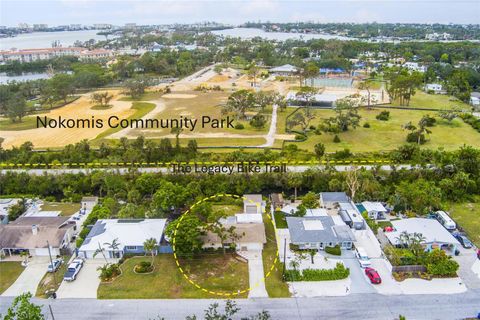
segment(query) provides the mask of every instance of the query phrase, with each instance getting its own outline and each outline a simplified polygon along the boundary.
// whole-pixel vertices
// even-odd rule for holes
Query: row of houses
[[[23,62],[32,62],[42,60],[46,60],[58,57],[69,56],[73,56],[77,57],[81,60],[94,60],[98,59],[109,58],[113,56],[113,50],[99,49],[90,50],[79,47],[56,47],[54,48],[28,49],[0,51],[0,62],[10,62],[14,61]]]

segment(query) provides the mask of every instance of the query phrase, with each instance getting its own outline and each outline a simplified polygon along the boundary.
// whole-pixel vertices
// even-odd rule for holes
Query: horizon
[[[249,22],[295,23],[299,22],[330,23],[350,23],[361,24],[365,23],[434,24],[459,24],[478,25],[477,12],[480,12],[480,1],[464,0],[452,2],[444,0],[424,0],[420,1],[404,0],[351,0],[287,1],[269,0],[265,1],[251,0],[241,2],[236,0],[218,1],[145,1],[129,0],[125,1],[109,0],[98,1],[92,0],[73,1],[69,0],[43,1],[19,0],[21,1],[0,0],[0,25],[15,27],[20,23],[35,24],[46,24],[53,26],[75,24],[90,25],[98,23],[105,23],[115,25],[123,25],[127,23],[135,23],[140,25],[184,24],[208,22],[237,25]],[[428,17],[423,13],[429,12]]]

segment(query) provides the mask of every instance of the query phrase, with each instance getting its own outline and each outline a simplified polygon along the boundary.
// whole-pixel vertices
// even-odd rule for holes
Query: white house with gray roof
[[[286,218],[290,235],[290,240],[292,244],[296,245],[301,249],[324,249],[327,247],[333,247],[338,245],[343,249],[351,249],[354,241],[355,241],[355,236],[349,227],[339,219],[335,219],[330,216],[314,216],[312,217],[288,217]]]

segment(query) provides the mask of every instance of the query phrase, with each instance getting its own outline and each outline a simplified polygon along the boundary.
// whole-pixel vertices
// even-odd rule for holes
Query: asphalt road
[[[237,300],[238,305],[241,309],[236,319],[253,315],[263,310],[267,310],[273,319],[387,319],[391,320],[397,319],[400,314],[406,316],[407,320],[420,319],[464,319],[468,317],[475,317],[480,310],[480,290],[470,290],[465,293],[452,295],[403,295],[387,296],[373,293],[352,294],[342,297],[300,298],[271,299],[265,298]],[[43,304],[44,313],[48,314],[48,304],[50,304],[56,320],[111,319],[162,319],[185,319],[186,316],[195,314],[202,320],[203,310],[216,300],[190,300],[186,299],[168,300],[107,300],[85,299],[59,299],[55,300],[33,300],[39,304]],[[6,309],[11,302],[11,298],[0,298],[0,313],[5,314]],[[50,313],[46,319],[52,319]]]

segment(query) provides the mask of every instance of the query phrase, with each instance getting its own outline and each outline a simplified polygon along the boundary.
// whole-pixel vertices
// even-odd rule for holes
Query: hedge
[[[325,248],[325,252],[330,254],[340,256],[341,254],[341,249],[339,245],[335,245],[337,246],[331,247],[328,246]]]
[[[304,269],[303,271],[295,270],[286,270],[285,275],[285,281],[321,281],[338,280],[348,278],[350,271],[341,263],[339,261],[334,269]]]

